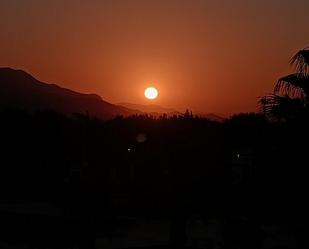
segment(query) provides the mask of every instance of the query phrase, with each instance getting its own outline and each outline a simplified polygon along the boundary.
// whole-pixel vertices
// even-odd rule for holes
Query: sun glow
[[[148,87],[145,91],[144,94],[147,99],[152,100],[157,98],[158,96],[158,90],[156,88],[152,87]]]

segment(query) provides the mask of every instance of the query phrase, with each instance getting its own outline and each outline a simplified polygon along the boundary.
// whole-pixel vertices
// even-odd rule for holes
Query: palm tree
[[[309,110],[308,106],[309,102],[309,47],[301,50],[294,55],[290,62],[290,64],[295,66],[296,73],[288,75],[279,79],[275,85],[274,89],[274,93],[262,97],[259,101],[260,106],[264,114],[273,117],[281,119],[287,119],[294,118],[300,115],[302,115]]]
[[[309,67],[309,47],[308,47],[304,49],[299,51],[291,60],[291,64],[293,64],[295,65],[298,72],[303,73],[308,73]]]
[[[298,98],[292,98],[288,95],[283,95],[283,96],[275,94],[270,94],[265,96],[260,99],[259,103],[264,114],[265,115],[271,118],[275,118],[281,120],[285,120],[292,119],[297,117],[305,111],[305,105],[302,99]]]

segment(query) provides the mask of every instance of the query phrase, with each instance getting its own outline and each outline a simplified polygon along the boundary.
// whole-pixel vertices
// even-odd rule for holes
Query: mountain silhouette
[[[212,121],[223,122],[226,118],[225,119],[224,115],[218,114],[220,115],[213,113],[197,113],[196,116],[198,116],[200,118],[205,118]]]
[[[118,103],[116,104],[133,110],[134,110],[149,114],[155,116],[159,116],[163,114],[167,114],[168,116],[179,115],[184,115],[185,113],[186,112],[181,112],[177,110],[176,109],[163,107],[159,105],[150,104],[150,105],[135,104],[131,103],[123,102],[122,103]],[[224,119],[221,115],[219,115],[212,113],[192,113],[196,116],[200,117],[201,118],[205,118],[214,121],[220,122],[224,121],[225,117]]]
[[[63,88],[55,84],[49,84],[41,82],[29,74],[24,71],[7,68],[0,68],[0,109],[11,108],[17,108],[29,111],[52,110],[65,114],[70,115],[73,113],[80,113],[82,114],[89,113],[89,115],[106,119],[121,115],[126,116],[135,114],[140,112],[135,110],[131,110],[125,107],[112,104],[103,100],[99,95],[93,94],[85,94],[73,91],[69,89]]]
[[[117,105],[125,107],[130,109],[139,111],[145,113],[150,114],[155,116],[158,115],[166,114],[171,115],[181,115],[182,113],[172,108],[168,108],[157,105],[152,104],[146,105],[129,103],[125,102],[121,102],[123,103],[117,103]]]

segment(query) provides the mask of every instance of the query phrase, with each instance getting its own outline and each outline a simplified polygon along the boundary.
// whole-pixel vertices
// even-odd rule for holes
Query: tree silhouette
[[[273,117],[280,119],[288,119],[297,117],[304,114],[304,113],[308,112],[309,92],[309,47],[301,50],[294,55],[291,60],[290,64],[295,66],[296,73],[288,75],[279,79],[275,85],[273,93],[262,97],[259,101],[259,104],[264,114]]]

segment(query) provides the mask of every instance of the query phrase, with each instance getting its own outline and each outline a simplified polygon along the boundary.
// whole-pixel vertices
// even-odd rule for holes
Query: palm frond
[[[264,96],[260,98],[258,102],[259,108],[264,114],[268,115],[274,112],[274,109],[278,106],[285,101],[285,97],[273,94],[269,94],[269,95]]]
[[[298,97],[303,99],[304,97],[309,96],[309,74],[297,73],[296,74],[292,74],[279,79],[275,86],[274,91],[275,94],[286,95],[290,96],[291,97]]]
[[[305,48],[306,49],[301,50],[295,54],[292,58],[290,62],[290,64],[295,65],[296,70],[300,73],[309,73],[309,47]]]
[[[305,108],[305,104],[301,99],[297,98],[292,98],[287,95],[283,96],[274,94],[270,94],[260,98],[258,103],[260,111],[261,111],[266,115],[270,117],[281,118],[290,118],[295,116],[296,115]]]

